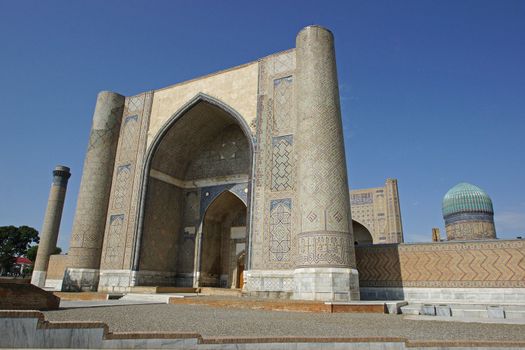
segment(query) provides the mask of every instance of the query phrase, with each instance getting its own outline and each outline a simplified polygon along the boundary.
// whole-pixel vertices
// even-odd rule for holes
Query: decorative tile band
[[[312,232],[307,232],[299,234],[298,239],[298,245],[299,249],[297,260],[297,267],[323,267],[349,267],[354,258],[350,259],[351,250],[350,249],[351,239],[350,234],[344,232],[324,231],[316,231]]]
[[[377,245],[356,248],[357,267],[361,287],[464,287],[468,288],[477,287],[525,287],[525,241],[519,240],[489,240],[477,242],[449,242],[426,244],[399,244]]]
[[[477,213],[469,212],[471,213],[458,213],[445,216],[445,224],[447,225],[458,222],[463,221],[478,221],[493,222],[493,214],[481,212]]]

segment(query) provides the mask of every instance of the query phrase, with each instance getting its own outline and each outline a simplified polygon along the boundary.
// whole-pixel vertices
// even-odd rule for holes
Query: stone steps
[[[525,319],[525,304],[490,304],[468,303],[412,303],[401,307],[401,313],[407,315],[420,315],[469,318],[473,318],[512,319]]]
[[[201,287],[198,292],[199,294],[209,296],[232,296],[241,297],[242,295],[242,290],[240,289],[215,288],[212,287]]]
[[[359,300],[361,301],[339,302],[324,302],[328,305],[332,305],[332,312],[359,312],[359,307],[362,306],[364,311],[368,308],[369,312],[377,312],[380,310],[377,306],[381,307],[383,311],[382,313],[395,314],[401,314],[401,307],[405,306],[409,303],[405,301],[373,301]]]
[[[399,350],[412,349],[423,349],[434,350],[438,348],[443,350],[472,349],[487,349],[496,350],[525,349],[525,341],[521,340],[513,341],[491,340],[487,341],[467,340],[415,340],[398,337],[362,337],[358,338],[340,337],[279,336],[271,337],[204,337],[197,333],[173,332],[110,332],[107,323],[88,321],[77,321],[61,322],[45,321],[43,313],[32,311],[0,311],[0,329],[5,330],[0,339],[0,348],[65,348],[72,349],[76,348],[111,349],[155,349],[159,348],[168,349],[243,349],[247,350],[270,349],[300,350],[317,349],[346,349],[350,350],[371,349]]]
[[[182,294],[167,293],[157,294],[133,293],[129,293],[125,295],[119,300],[128,301],[138,301],[149,302],[149,303],[153,302],[164,303],[168,304],[171,297],[172,298],[179,298],[197,296],[194,292],[193,294],[190,293],[182,295]]]
[[[134,286],[129,289],[131,293],[139,294],[140,293],[145,294],[168,293],[195,293],[199,292],[199,288],[185,287],[179,287],[159,286]]]

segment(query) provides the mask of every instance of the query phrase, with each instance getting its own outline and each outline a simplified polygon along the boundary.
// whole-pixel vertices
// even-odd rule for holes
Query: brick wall
[[[4,283],[0,283],[0,309],[7,310],[49,310],[58,309],[60,301],[60,299],[51,293],[46,291],[31,284]]]
[[[359,272],[360,287],[403,287],[466,288],[470,287],[505,288],[525,288],[525,240],[487,240],[483,241],[448,242],[407,244],[389,244],[356,247],[357,268]]]
[[[68,265],[68,255],[51,255],[50,258],[47,273],[47,279],[52,279],[54,280],[63,279],[64,275],[64,272]]]

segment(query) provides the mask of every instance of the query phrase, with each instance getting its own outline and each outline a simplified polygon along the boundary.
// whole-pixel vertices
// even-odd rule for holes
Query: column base
[[[310,268],[299,268],[294,270],[294,288],[293,299],[308,300],[331,301],[345,301],[360,300],[358,273],[356,269],[347,268],[314,267]]]
[[[62,289],[62,284],[63,280],[61,279],[52,279],[46,278],[45,284],[45,288],[46,290],[61,291]]]
[[[47,271],[40,271],[34,270],[32,274],[31,283],[32,284],[38,287],[42,288],[46,285],[45,284],[47,273]]]
[[[243,292],[248,295],[262,298],[283,299],[289,299],[292,297],[294,288],[294,275],[293,277],[294,270],[245,270],[243,273],[244,281]]]
[[[98,288],[99,278],[99,269],[68,268],[67,268],[64,274],[64,277],[62,285],[62,291],[74,292],[91,291],[95,292]]]

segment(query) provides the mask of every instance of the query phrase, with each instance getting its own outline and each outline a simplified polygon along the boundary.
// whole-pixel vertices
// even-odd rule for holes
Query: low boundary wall
[[[59,308],[60,298],[38,287],[31,284],[7,283],[0,283],[0,309],[21,310],[54,310]]]
[[[246,349],[309,349],[316,348],[361,349],[386,349],[390,350],[415,349],[457,349],[457,347],[496,350],[494,349],[525,348],[525,341],[414,341],[403,338],[345,338],[269,337],[254,338],[250,337],[220,338],[205,338],[195,333],[160,333],[150,332],[120,333],[111,333],[105,323],[95,322],[53,322],[45,321],[42,313],[35,311],[0,311],[0,329],[2,333],[0,340],[0,348],[115,348],[160,348],[183,349],[223,349],[227,348]]]
[[[372,245],[356,247],[356,257],[362,299],[387,299],[457,301],[514,303],[518,302],[523,303],[525,299],[525,240],[486,240],[477,241]]]

